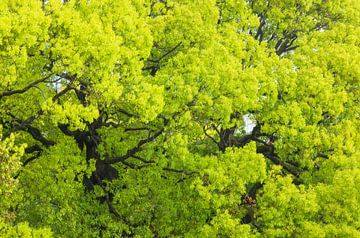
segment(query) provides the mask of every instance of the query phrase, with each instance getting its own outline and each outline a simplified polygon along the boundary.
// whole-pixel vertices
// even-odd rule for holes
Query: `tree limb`
[[[190,175],[198,173],[199,172],[193,171],[180,170],[167,167],[162,169],[165,171],[180,173],[187,175]]]
[[[41,79],[37,80],[32,83],[21,89],[8,91],[0,92],[0,98],[10,96],[15,94],[19,94],[23,93],[36,86],[36,85],[45,81],[53,75],[54,74],[50,74],[45,77]]]
[[[136,154],[138,152],[142,150],[142,146],[147,143],[152,141],[163,133],[164,129],[161,129],[160,131],[151,136],[146,139],[140,140],[136,146],[131,149],[129,149],[125,155],[106,160],[105,162],[109,164],[112,164],[124,161],[129,158]]]
[[[154,63],[158,63],[164,58],[176,50],[177,48],[181,46],[182,42],[179,42],[176,46],[172,48],[168,51],[166,52],[161,56],[159,57],[161,58],[155,59],[149,59],[146,61]]]
[[[50,146],[55,145],[55,142],[47,139],[44,137],[39,129],[32,126],[28,123],[27,122],[29,119],[25,121],[23,121],[15,117],[13,114],[9,113],[7,114],[12,117],[14,120],[14,121],[18,123],[16,130],[19,130],[27,132],[36,140],[42,143],[45,147],[49,147]]]

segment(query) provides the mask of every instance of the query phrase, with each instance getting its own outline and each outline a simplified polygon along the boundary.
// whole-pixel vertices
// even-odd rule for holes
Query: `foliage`
[[[0,1],[0,125],[2,129],[0,144],[0,233],[2,237],[269,237],[360,237],[360,66],[360,5],[358,0],[144,0],[42,0]],[[243,117],[250,118],[254,126],[250,126]]]

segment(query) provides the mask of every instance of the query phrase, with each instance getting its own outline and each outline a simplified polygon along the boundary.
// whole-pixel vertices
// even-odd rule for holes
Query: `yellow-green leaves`
[[[52,121],[56,124],[69,124],[72,129],[84,129],[86,125],[84,124],[87,122],[93,122],[99,115],[98,108],[92,105],[86,106],[86,107],[80,104],[76,104],[69,101],[66,102],[61,105],[54,103],[50,100],[49,100],[44,103],[42,108],[44,112],[46,112],[50,114]]]
[[[0,144],[0,237],[49,237],[53,231],[54,236],[82,237],[359,237],[360,104],[359,0],[93,0],[9,0],[0,2],[0,124],[3,134]]]
[[[258,222],[266,224],[265,226],[264,235],[271,237],[285,237],[295,233],[296,228],[303,222],[307,220],[312,220],[319,208],[315,191],[311,187],[307,188],[303,186],[298,187],[292,184],[292,179],[289,177],[283,177],[280,175],[272,174],[272,176],[266,181],[262,192],[262,196],[258,199],[258,203],[259,209],[256,214]]]
[[[198,166],[201,166],[203,178],[199,178],[195,181],[193,186],[198,190],[201,197],[211,203],[212,203],[215,208],[230,207],[237,205],[241,202],[241,196],[246,193],[246,186],[258,182],[262,182],[266,176],[266,164],[264,158],[255,152],[255,144],[251,143],[242,149],[229,149],[222,155],[218,157],[214,156],[203,159]]]
[[[141,78],[133,81],[134,84],[130,86],[129,91],[125,96],[124,103],[128,104],[129,107],[139,116],[141,121],[146,122],[154,120],[163,110],[164,105],[164,101],[163,94],[164,90],[162,86],[159,86],[148,83],[146,83],[147,78]]]
[[[207,223],[203,228],[202,227],[199,235],[202,237],[206,237],[206,238],[223,236],[228,237],[237,237],[246,238],[257,237],[251,230],[250,226],[246,224],[241,224],[241,220],[232,217],[227,210],[223,213],[218,215],[211,221],[209,225]]]
[[[42,73],[38,66],[44,62],[44,58],[40,56],[40,51],[45,51],[45,41],[49,39],[47,31],[50,23],[49,18],[45,16],[44,12],[40,9],[41,3],[35,0],[27,1],[16,0],[14,1],[6,1],[1,4],[0,27],[0,56],[0,74],[2,78],[0,85],[1,91],[14,87],[18,87],[28,84],[30,78],[37,77]]]
[[[21,166],[21,161],[20,159],[23,155],[26,144],[21,145],[19,146],[15,144],[15,137],[13,133],[9,137],[4,140],[0,141],[0,194],[2,198],[0,202],[0,219],[4,212],[11,204],[11,198],[12,200],[14,195],[13,192],[17,190],[17,185],[18,181],[14,178],[20,170]],[[0,126],[0,134],[2,137],[2,126]]]
[[[7,224],[3,223],[3,222],[0,218],[0,235],[5,238],[29,238],[36,237],[49,238],[53,237],[53,234],[49,228],[41,228],[37,229],[35,228],[31,228],[27,222],[17,224],[16,226],[10,226]]]

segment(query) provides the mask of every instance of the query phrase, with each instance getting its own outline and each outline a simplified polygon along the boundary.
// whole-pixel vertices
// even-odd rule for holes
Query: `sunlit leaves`
[[[0,123],[4,131],[0,146],[0,193],[2,197],[0,208],[0,234],[5,237],[28,236],[107,237],[316,237],[359,237],[359,115],[359,3],[355,0],[283,0],[169,1],[147,0],[35,1],[0,1]]]

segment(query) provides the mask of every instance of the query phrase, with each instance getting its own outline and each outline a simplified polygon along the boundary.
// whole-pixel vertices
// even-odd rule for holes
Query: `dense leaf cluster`
[[[70,0],[0,0],[0,196],[0,237],[360,237],[360,66],[360,4],[357,0]]]

